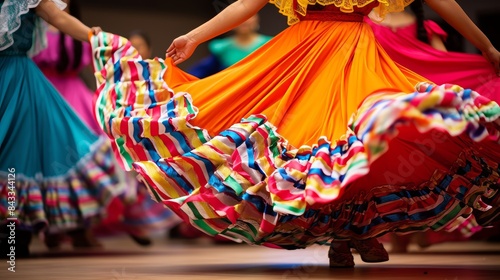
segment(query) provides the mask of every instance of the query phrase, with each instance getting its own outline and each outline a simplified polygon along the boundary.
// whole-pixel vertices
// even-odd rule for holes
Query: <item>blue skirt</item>
[[[0,55],[0,216],[2,220],[9,218],[15,219],[24,227],[40,229],[48,226],[52,232],[83,226],[101,214],[110,200],[121,192],[108,139],[101,139],[90,131],[31,60],[25,56],[4,56]]]

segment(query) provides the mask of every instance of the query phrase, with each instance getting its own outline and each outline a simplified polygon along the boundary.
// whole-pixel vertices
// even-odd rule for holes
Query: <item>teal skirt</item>
[[[92,133],[74,112],[31,60],[25,56],[4,56],[0,55],[0,216],[2,220],[9,218],[17,219],[21,226],[39,229],[49,227],[52,232],[84,226],[101,215],[105,207],[112,198],[121,192],[108,139],[101,139]]]

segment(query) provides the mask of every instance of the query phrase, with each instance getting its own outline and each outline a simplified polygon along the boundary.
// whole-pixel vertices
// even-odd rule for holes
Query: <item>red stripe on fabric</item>
[[[137,87],[135,83],[135,82],[140,80],[140,78],[138,75],[138,70],[136,65],[134,61],[127,61],[127,63],[130,73],[130,77],[128,77],[129,81],[129,88],[127,88],[127,92],[123,94],[127,94],[126,99],[127,105],[132,105],[132,108],[135,109],[136,98],[137,100],[136,94],[132,94],[130,93],[137,92],[138,94]],[[123,74],[123,69],[122,71],[122,76]]]
[[[276,227],[275,224],[271,223],[265,219],[263,219],[260,225],[260,230],[261,230],[266,233],[272,233]]]
[[[120,43],[120,41],[119,36],[112,36],[111,43],[111,49],[113,50],[115,50],[119,49]],[[110,58],[114,65],[115,62],[116,64],[115,55],[115,54],[118,55],[121,53],[119,52],[115,52],[117,53],[112,53]]]
[[[246,179],[247,181],[252,182],[252,179],[250,175],[244,170],[243,166],[244,164],[240,156],[240,153],[237,151],[233,153],[231,157],[233,161],[233,170],[237,172],[238,174],[239,175]],[[248,163],[248,161],[245,161],[245,163]],[[245,148],[245,152],[247,151]]]
[[[130,75],[129,79],[130,79],[132,83],[136,81],[144,80],[141,78],[143,77],[139,77],[139,73],[137,65],[135,62],[136,61],[127,61],[128,66],[130,70]]]
[[[204,166],[200,166],[196,161],[189,157],[182,157],[182,159],[190,165],[194,171],[198,180],[199,184],[202,186],[206,184],[208,178],[206,178],[204,173],[203,170],[209,169]],[[200,163],[203,164],[203,163],[204,162]]]

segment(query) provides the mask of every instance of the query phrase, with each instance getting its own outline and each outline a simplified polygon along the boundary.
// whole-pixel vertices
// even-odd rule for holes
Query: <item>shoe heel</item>
[[[354,267],[354,259],[351,252],[347,241],[345,242],[333,242],[330,247],[328,254],[329,258],[329,268],[350,268]]]
[[[367,263],[372,263],[385,262],[389,260],[389,256],[382,244],[377,241],[374,237],[370,239],[362,240],[352,240],[349,244],[350,247],[356,249],[360,256],[363,261]]]

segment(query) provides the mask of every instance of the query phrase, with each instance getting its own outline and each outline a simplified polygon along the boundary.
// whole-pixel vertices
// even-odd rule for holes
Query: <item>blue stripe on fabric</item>
[[[249,140],[245,141],[246,151],[248,159],[248,166],[254,170],[256,170],[260,172],[262,175],[262,172],[259,167],[256,163],[255,160],[255,156],[253,148],[253,145]]]
[[[130,106],[126,106],[124,109],[124,117],[131,117],[132,107],[132,105],[128,105]]]
[[[138,118],[132,118],[128,121],[131,122],[133,127],[133,131],[132,135],[134,139],[135,142],[139,142],[143,139],[140,135],[142,134],[143,130],[143,129],[139,122],[142,119]]]
[[[462,99],[470,99],[471,97],[472,90],[470,89],[464,89],[462,97]]]
[[[208,175],[209,176],[213,175],[213,174],[215,171],[215,167],[213,163],[209,160],[194,153],[190,152],[185,154],[185,157],[189,157],[199,162],[200,160],[203,164],[203,166],[199,167],[204,170],[205,170]]]
[[[325,174],[321,168],[311,168],[309,172],[308,171],[308,176],[314,175],[318,175],[321,179],[324,184],[330,185],[334,182],[338,180],[338,178],[334,178],[330,176]]]
[[[223,193],[232,197],[236,200],[241,201],[241,199],[236,193],[234,189],[227,185],[222,182],[217,176],[213,175],[208,179],[208,184],[212,186],[213,188],[217,190],[218,193]]]
[[[231,139],[236,146],[239,146],[246,140],[243,138],[237,133],[233,131],[229,130],[226,130],[222,132],[221,131],[220,135]]]
[[[277,214],[274,210],[273,212],[273,207],[265,202],[261,197],[246,193],[242,195],[242,199],[249,202],[250,203],[261,213],[263,213],[274,217],[278,215]]]
[[[162,161],[160,161],[156,163],[161,170],[165,173],[167,177],[176,182],[177,185],[179,186],[188,193],[190,194],[193,190],[192,186],[189,183],[186,179],[167,163]]]
[[[183,153],[185,153],[191,151],[191,147],[188,145],[188,141],[185,139],[185,135],[182,132],[176,131],[169,134],[169,135],[175,139],[178,143],[179,147],[181,148]]]
[[[157,104],[157,102],[154,91],[152,88],[151,83],[151,74],[149,70],[149,63],[145,61],[141,60],[138,60],[139,64],[141,65],[143,70],[141,75],[144,80],[145,81],[148,88],[148,95],[151,102],[150,108],[155,107]]]
[[[168,102],[167,103],[166,107],[167,109],[167,115],[169,118],[173,118],[177,117],[177,113],[176,108],[177,105],[173,98]]]
[[[113,68],[114,74],[114,82],[117,83],[121,81],[122,71],[121,67],[120,60],[119,60],[114,63],[114,70]]]
[[[161,158],[161,157],[156,150],[156,149],[153,144],[153,143],[150,139],[144,138],[143,138],[140,143],[147,151],[148,155],[150,156],[152,161],[156,162],[162,159]]]
[[[303,153],[305,154],[297,154],[295,158],[299,160],[307,161],[311,158],[311,154],[307,153]]]

